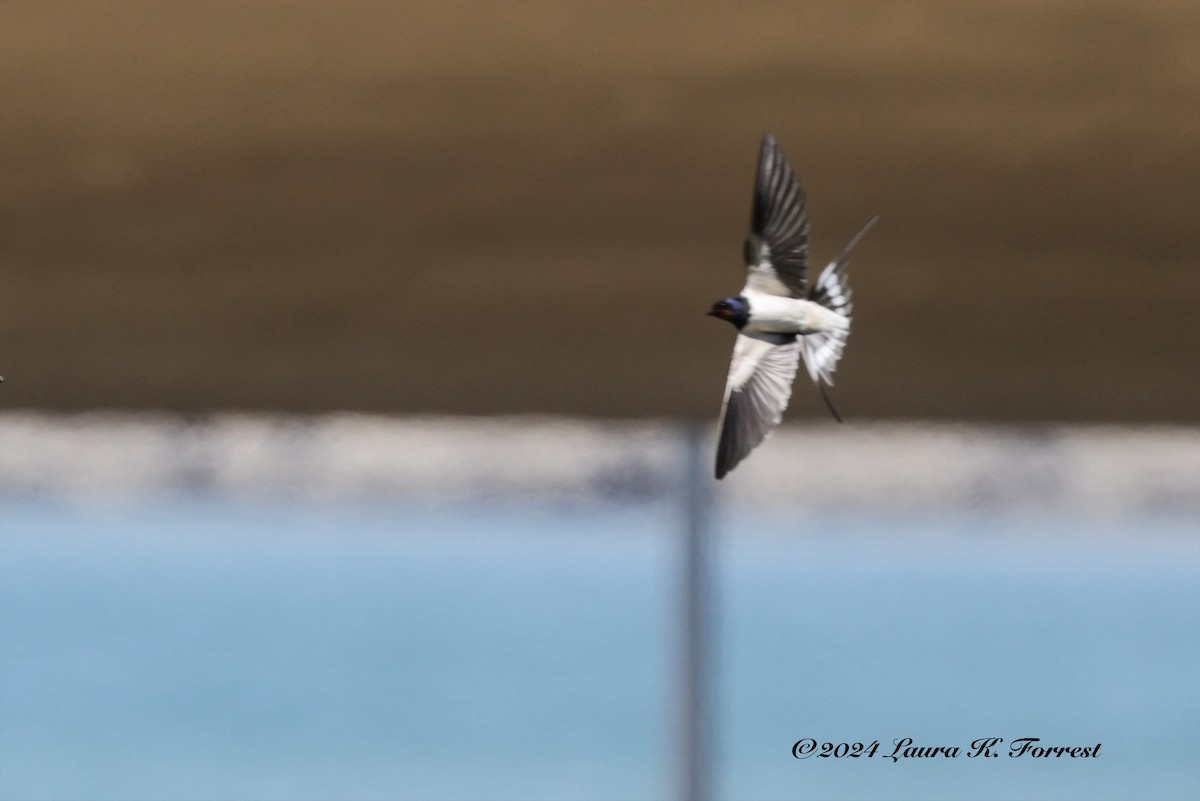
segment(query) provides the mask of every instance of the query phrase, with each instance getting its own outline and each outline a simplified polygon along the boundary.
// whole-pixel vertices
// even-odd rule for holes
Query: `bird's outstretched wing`
[[[776,334],[739,334],[736,340],[721,415],[721,426],[716,462],[716,478],[721,479],[767,437],[780,422],[789,399],[800,356],[800,346],[795,336]]]
[[[766,134],[763,139],[759,157],[750,234],[745,243],[744,254],[747,267],[746,289],[785,297],[804,298],[807,279],[807,249],[810,225],[807,213],[805,194],[772,135]]]

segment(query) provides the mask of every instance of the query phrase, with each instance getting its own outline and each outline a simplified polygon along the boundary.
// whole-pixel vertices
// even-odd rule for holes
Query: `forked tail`
[[[845,317],[847,322],[844,328],[801,336],[802,351],[807,369],[812,379],[817,385],[822,397],[835,419],[842,421],[825,392],[824,384],[833,385],[832,376],[841,357],[848,337],[853,308],[851,291],[846,271],[850,261],[850,252],[879,218],[875,216],[871,218],[821,274],[808,292],[808,300],[819,304]]]

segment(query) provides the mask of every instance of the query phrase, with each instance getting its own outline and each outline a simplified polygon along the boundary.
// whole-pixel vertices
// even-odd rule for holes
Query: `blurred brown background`
[[[758,138],[774,131],[809,192],[817,264],[831,257],[872,213],[883,216],[853,262],[857,322],[833,395],[848,419],[921,417],[983,420],[1200,421],[1200,3],[801,3],[787,4],[8,2],[0,3],[0,367],[4,407],[122,407],[480,413],[536,412],[716,418],[733,330],[701,315],[713,300],[737,292]],[[801,376],[788,418],[826,416],[814,391]]]

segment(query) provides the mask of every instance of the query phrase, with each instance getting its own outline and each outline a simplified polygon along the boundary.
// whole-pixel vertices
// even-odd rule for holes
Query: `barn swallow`
[[[832,376],[845,345],[851,325],[852,302],[846,274],[850,251],[879,217],[873,216],[809,288],[807,284],[807,253],[810,228],[805,194],[772,135],[763,137],[758,163],[750,233],[743,246],[748,280],[738,296],[717,301],[706,314],[731,322],[738,330],[723,400],[715,477],[721,480],[776,428],[787,405],[801,355],[828,408],[838,422],[842,422],[824,390],[824,384],[833,385]]]

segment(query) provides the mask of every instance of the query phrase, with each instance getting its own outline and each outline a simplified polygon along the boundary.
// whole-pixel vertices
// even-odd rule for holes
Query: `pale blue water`
[[[9,499],[0,504],[0,798],[11,799],[645,799],[675,797],[676,518],[670,507],[484,505],[463,509],[259,505],[197,500],[100,510]],[[720,555],[719,792],[723,799],[1018,799],[1194,799],[1200,796],[1200,548],[1194,520],[1143,520],[1112,528],[1063,521],[919,520],[738,521],[726,513]],[[965,745],[982,736],[1039,738],[1054,745],[1104,745],[1097,759],[794,760],[789,750],[796,739],[880,741],[883,753],[901,736],[925,745]]]

